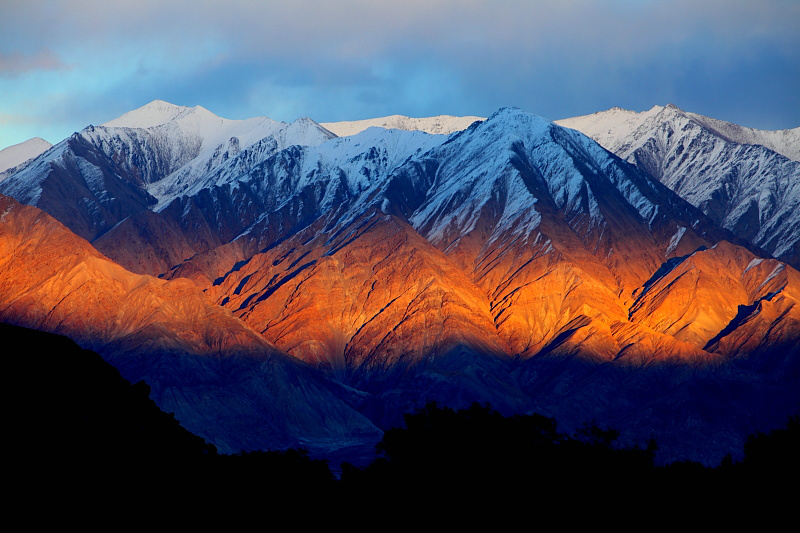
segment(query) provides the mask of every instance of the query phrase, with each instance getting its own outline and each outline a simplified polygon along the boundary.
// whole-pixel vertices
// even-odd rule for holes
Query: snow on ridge
[[[344,176],[349,193],[356,195],[381,183],[388,173],[411,157],[417,155],[443,143],[447,137],[442,135],[432,135],[416,131],[388,130],[380,128],[371,128],[353,136],[339,138],[310,119],[300,119],[275,131],[272,136],[234,154],[223,164],[205,173],[189,174],[186,166],[160,182],[149,187],[148,192],[160,200],[155,210],[160,211],[176,198],[182,196],[190,196],[205,188],[229,184],[236,189],[239,182],[247,182],[263,173],[263,169],[253,174],[254,169],[263,165],[272,165],[269,160],[292,146],[298,146],[302,149],[292,156],[296,165],[291,171],[279,170],[276,175],[287,173],[282,177],[295,182],[285,190],[295,190],[303,187],[313,180]]]
[[[303,183],[318,172],[327,175],[342,175],[345,179],[349,193],[356,195],[384,185],[388,175],[411,158],[421,155],[442,144],[447,138],[443,135],[433,135],[418,131],[410,131],[373,127],[351,136],[336,138],[306,150],[301,172]]]
[[[363,120],[323,123],[319,124],[340,137],[354,135],[371,127],[378,127],[388,129],[397,129],[409,131],[421,131],[431,134],[443,134],[448,135],[457,131],[462,131],[476,121],[482,121],[486,118],[474,116],[458,116],[442,115],[420,118],[413,118],[400,115],[389,116]]]
[[[16,144],[0,150],[0,179],[2,179],[2,174],[6,171],[14,168],[28,161],[37,157],[52,147],[52,144],[45,140],[38,137],[34,137],[21,143]]]
[[[165,137],[180,135],[184,137],[192,136],[202,140],[202,150],[213,150],[232,137],[237,137],[242,146],[247,146],[271,134],[287,124],[265,117],[256,117],[240,120],[222,118],[201,106],[189,107],[176,105],[160,100],[156,100],[148,104],[101,125],[105,128],[128,128],[145,129]]]
[[[626,137],[638,128],[648,119],[658,114],[664,107],[656,105],[649,110],[640,112],[626,110],[618,107],[588,115],[569,118],[554,121],[554,123],[567,128],[580,131],[607,149],[612,150],[620,140]]]
[[[156,101],[116,120],[93,130],[92,135],[96,136],[95,144],[102,143],[104,138],[118,137],[147,145],[159,151],[155,159],[167,157],[169,174],[148,182],[148,192],[159,200],[154,210],[159,211],[179,196],[195,194],[204,188],[215,185],[219,178],[217,170],[224,167],[244,173],[255,163],[262,161],[276,151],[295,145],[311,146],[321,144],[335,136],[308,118],[301,118],[289,124],[263,117],[235,120],[222,118],[199,106],[192,108],[177,106],[160,101]],[[238,155],[253,147],[250,160],[242,161],[234,168],[229,165]],[[128,126],[148,126],[145,128],[134,128]]]
[[[172,121],[189,112],[193,108],[184,106],[180,106],[161,100],[155,100],[139,108],[125,113],[121,116],[104,123],[101,125],[107,127],[116,127],[139,128],[146,129],[162,125]]]
[[[440,149],[434,151],[440,162],[431,196],[409,217],[409,222],[431,242],[437,245],[452,246],[462,236],[473,230],[482,216],[494,212],[496,219],[486,243],[491,243],[507,234],[528,237],[541,222],[541,215],[536,208],[537,199],[529,189],[512,162],[519,157],[527,158],[535,166],[548,167],[547,174],[557,180],[546,183],[552,196],[560,198],[563,203],[574,203],[575,190],[568,190],[574,169],[562,145],[558,148],[551,131],[557,126],[540,116],[511,107],[502,108],[476,127],[450,137]],[[592,205],[590,216],[600,216],[598,206]]]
[[[794,161],[800,161],[800,127],[782,130],[760,130],[746,127],[693,113],[687,112],[686,115],[707,129],[726,140],[739,144],[761,145]]]
[[[582,132],[607,149],[620,155],[620,150],[625,142],[630,140],[632,135],[649,120],[658,122],[657,116],[664,112],[660,118],[662,122],[666,119],[681,116],[691,120],[727,141],[739,144],[750,144],[761,145],[794,161],[800,161],[800,128],[770,131],[754,129],[693,113],[684,111],[672,104],[663,107],[657,105],[646,111],[638,112],[615,107],[608,110],[586,115],[556,120],[556,124]]]
[[[32,160],[28,165],[13,174],[9,179],[0,181],[0,193],[12,197],[21,203],[32,205],[37,205],[43,191],[41,186],[50,174],[49,169],[52,164],[59,164],[63,166],[63,159],[68,147],[69,138],[55,145],[48,150]]]

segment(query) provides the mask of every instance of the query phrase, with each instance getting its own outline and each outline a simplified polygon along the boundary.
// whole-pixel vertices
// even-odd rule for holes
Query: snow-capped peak
[[[0,174],[21,164],[36,157],[52,147],[50,143],[45,140],[38,137],[35,137],[21,143],[10,146],[4,149],[0,150]]]
[[[108,127],[150,128],[162,125],[175,120],[189,113],[194,109],[200,110],[211,113],[199,106],[194,108],[172,104],[162,100],[155,100],[137,109],[127,112],[121,116],[107,122],[101,125]]]
[[[613,151],[619,141],[629,135],[643,124],[646,120],[659,114],[665,107],[657,105],[646,111],[638,112],[616,107],[589,115],[575,117],[554,121],[559,125],[580,131],[608,149]],[[672,109],[677,109],[673,104],[667,104]]]
[[[485,118],[474,116],[456,116],[444,115],[422,118],[412,118],[401,115],[392,115],[384,117],[354,121],[323,123],[319,124],[340,137],[354,135],[371,127],[378,127],[388,129],[397,129],[409,131],[421,131],[432,134],[450,134],[454,132],[464,130],[476,121],[481,121]]]
[[[686,113],[690,118],[723,139],[740,144],[761,145],[794,161],[800,161],[800,127],[782,130],[758,130],[693,113]]]

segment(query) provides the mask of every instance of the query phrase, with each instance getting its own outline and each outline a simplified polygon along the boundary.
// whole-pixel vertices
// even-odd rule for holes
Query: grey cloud
[[[36,71],[67,70],[72,67],[66,64],[55,54],[49,50],[43,50],[33,54],[24,54],[17,51],[9,53],[0,53],[0,77],[14,77],[26,73]]]
[[[136,2],[71,1],[29,2],[9,1],[0,6],[0,54],[35,54],[37,50],[51,49],[70,62],[96,54],[141,66],[91,101],[105,104],[99,122],[155,98],[171,99],[180,104],[200,104],[231,119],[265,113],[286,121],[293,112],[322,120],[339,120],[383,114],[489,114],[502,105],[516,105],[554,119],[618,105],[640,110],[671,101],[690,110],[732,120],[746,115],[753,127],[778,124],[789,128],[800,124],[800,103],[794,91],[770,91],[767,105],[764,84],[751,81],[762,77],[771,84],[790,86],[800,73],[800,2],[781,0],[671,0],[549,1],[513,0],[435,0],[243,1],[213,2],[140,0]],[[105,74],[86,70],[87,79]]]

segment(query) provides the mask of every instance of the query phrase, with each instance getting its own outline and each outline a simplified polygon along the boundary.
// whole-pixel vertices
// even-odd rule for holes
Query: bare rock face
[[[457,345],[468,345],[483,353],[502,355],[508,350],[495,331],[486,299],[478,288],[440,252],[423,239],[406,223],[379,212],[373,212],[327,241],[321,236],[308,240],[303,233],[250,259],[247,264],[227,277],[215,290],[221,303],[276,345],[298,358],[338,370],[348,368],[387,369],[394,365],[409,365],[447,351]]]
[[[653,329],[712,352],[728,355],[740,355],[754,353],[756,348],[768,338],[778,346],[791,345],[800,341],[800,332],[797,328],[797,271],[788,265],[773,259],[761,259],[744,249],[723,241],[711,249],[700,250],[686,257],[677,259],[655,276],[641,291],[631,309],[631,321],[647,325]]]

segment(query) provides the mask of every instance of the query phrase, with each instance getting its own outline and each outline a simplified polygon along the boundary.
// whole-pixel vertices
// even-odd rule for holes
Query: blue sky
[[[441,114],[487,116],[502,106],[513,105],[553,120],[600,111],[615,106],[639,111],[670,103],[691,111],[756,128],[776,129],[800,127],[800,0],[558,0],[403,0],[186,1],[2,0],[0,7],[0,149],[38,135],[54,143],[90,124],[100,124],[157,98],[188,106],[201,105],[227,119],[265,115],[286,122],[306,115],[320,122],[359,119],[395,114],[426,116]]]

